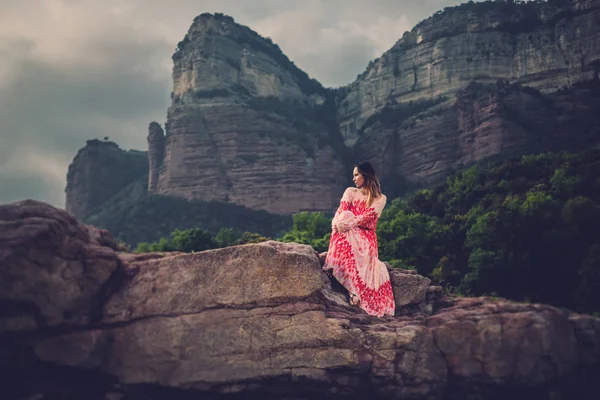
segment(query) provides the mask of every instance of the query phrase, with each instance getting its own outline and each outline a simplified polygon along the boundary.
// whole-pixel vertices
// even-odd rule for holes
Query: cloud
[[[64,190],[68,165],[87,139],[108,136],[124,148],[145,149],[148,123],[153,120],[164,122],[171,89],[171,55],[196,16],[204,12],[222,12],[261,34],[272,38],[296,65],[328,87],[348,84],[365,68],[369,61],[379,56],[418,21],[447,5],[454,5],[459,1],[413,0],[380,0],[373,2],[366,0],[256,0],[250,1],[228,0],[71,0],[3,0],[0,26],[0,203],[29,198],[44,200],[60,207],[64,206]]]
[[[152,70],[133,62],[126,66],[125,56],[140,59],[152,60],[159,53],[164,52],[166,45],[160,42],[152,43],[148,42],[141,46],[124,43],[111,50],[114,54],[122,55],[103,65],[82,69],[80,63],[68,66],[49,65],[29,55],[14,63],[9,80],[4,80],[0,102],[0,203],[18,200],[25,197],[41,199],[62,207],[64,203],[64,191],[67,167],[79,148],[83,146],[88,139],[109,136],[125,148],[144,148],[148,122],[154,120],[163,121],[168,103],[167,93],[171,90],[168,75],[158,80]]]

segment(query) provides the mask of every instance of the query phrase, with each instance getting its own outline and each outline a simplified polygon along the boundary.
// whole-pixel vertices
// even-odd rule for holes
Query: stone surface
[[[299,399],[337,397],[341,398],[456,399],[498,399],[507,397],[595,399],[599,383],[593,377],[600,367],[600,319],[537,304],[522,304],[499,299],[442,297],[441,288],[429,287],[424,291],[412,281],[426,282],[413,271],[393,271],[396,295],[400,285],[411,289],[415,303],[435,302],[431,308],[379,319],[348,305],[345,294],[336,290],[321,270],[319,255],[309,246],[290,243],[266,242],[190,254],[129,255],[109,244],[101,245],[73,217],[46,204],[31,201],[0,207],[0,283],[11,273],[11,285],[1,286],[0,298],[36,305],[30,308],[12,309],[13,317],[28,318],[39,308],[51,324],[7,324],[3,314],[0,337],[0,373],[6,378],[2,398],[89,398],[160,399],[221,398],[227,394],[236,398]],[[95,258],[84,268],[95,283],[82,287],[77,275],[65,281],[55,260],[66,259],[65,243],[75,239],[81,248],[80,259],[85,259],[87,247],[118,264],[113,270]],[[75,290],[79,299],[98,297],[97,283],[121,270],[121,280],[104,293],[94,320],[79,319],[80,325],[56,316]],[[82,316],[91,305],[84,300],[79,305]],[[20,224],[18,229],[7,229],[12,222]],[[40,299],[52,299],[45,309]]]
[[[160,172],[164,162],[165,148],[165,138],[163,129],[158,123],[152,122],[149,126],[149,133],[147,138],[149,151],[148,152],[148,164],[149,168],[148,189],[149,192],[155,192],[157,187]]]
[[[600,33],[597,22],[600,14],[600,0],[573,1],[564,1],[561,7],[546,3],[510,4],[503,2],[489,2],[463,5],[446,9],[419,23],[412,31],[407,33],[388,51],[372,63],[340,96],[338,112],[340,128],[347,146],[353,146],[359,138],[361,128],[368,119],[391,101],[400,104],[452,95],[474,80],[483,83],[494,83],[500,79],[532,87],[544,92],[552,92],[580,81],[597,79],[600,62]]]
[[[394,296],[397,308],[416,303],[422,303],[426,301],[426,296],[427,290],[430,286],[431,280],[416,273],[407,273],[400,269],[390,270],[390,279],[393,285]]]
[[[0,304],[2,308],[0,315],[0,332],[42,329],[64,325],[88,324],[102,303],[102,297],[109,288],[110,278],[118,276],[122,267],[116,252],[119,248],[108,232],[80,224],[68,213],[37,201],[28,200],[0,206]]]
[[[204,14],[196,18],[174,56],[172,103],[168,111],[165,159],[156,187],[151,189],[155,193],[196,199],[226,201],[279,214],[287,214],[305,209],[330,211],[338,201],[350,172],[345,170],[331,131],[332,112],[325,116],[329,106],[325,89],[290,62],[277,46],[246,27],[236,24],[232,18],[220,15]]]
[[[414,188],[431,186],[442,182],[450,175],[473,163],[485,159],[501,159],[512,156],[549,151],[576,151],[597,144],[600,139],[600,117],[596,111],[600,105],[600,85],[592,82],[584,86],[544,95],[533,89],[501,81],[490,85],[472,83],[458,92],[450,99],[427,106],[404,118],[409,113],[403,105],[388,106],[373,118],[371,123],[365,127],[355,146],[355,151],[373,162],[379,172],[388,196],[395,196]]]
[[[66,210],[80,219],[87,217],[94,209],[102,204],[130,183],[145,176],[148,172],[148,165],[146,152],[133,150],[129,151],[122,150],[112,141],[88,140],[86,146],[79,150],[68,169],[66,189]]]

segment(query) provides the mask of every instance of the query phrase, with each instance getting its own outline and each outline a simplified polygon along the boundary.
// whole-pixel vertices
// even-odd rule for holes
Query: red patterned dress
[[[332,227],[337,226],[339,232],[332,231],[327,257],[323,266],[323,270],[332,270],[334,276],[349,292],[357,295],[360,300],[360,307],[369,314],[380,317],[386,314],[394,316],[395,305],[392,288],[387,268],[378,258],[378,246],[376,232],[377,221],[386,203],[386,196],[382,195],[373,201],[372,206],[366,207],[367,197],[359,189],[350,187],[345,191],[338,208],[332,221]]]

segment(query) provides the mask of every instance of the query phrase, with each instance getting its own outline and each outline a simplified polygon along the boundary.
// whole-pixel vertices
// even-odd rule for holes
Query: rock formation
[[[163,129],[158,123],[152,122],[149,127],[149,134],[147,138],[149,147],[148,156],[149,171],[148,190],[150,192],[155,192],[157,187],[161,169],[164,161],[165,147],[165,138]]]
[[[376,318],[348,305],[345,296],[321,270],[320,256],[309,246],[275,242],[238,246],[192,254],[131,254],[120,251],[108,233],[79,224],[71,215],[43,203],[27,201],[0,206],[0,373],[5,377],[2,395],[6,399],[134,399],[247,398],[290,399],[344,398],[451,399],[562,398],[595,399],[600,385],[595,378],[600,370],[600,319],[537,304],[523,304],[492,298],[451,298],[414,272],[398,270],[391,273],[398,308],[396,317]]]
[[[404,104],[450,96],[462,89],[472,80],[482,83],[494,83],[500,79],[534,88],[545,93],[572,86],[576,82],[596,80],[600,69],[600,33],[598,21],[600,17],[600,0],[568,0],[559,2],[516,4],[512,2],[493,2],[471,3],[446,9],[419,23],[411,32],[407,32],[390,50],[374,61],[360,77],[346,88],[339,100],[338,116],[345,144],[351,147],[359,138],[361,129],[368,118],[390,103]]]
[[[598,72],[600,68],[600,0],[572,1],[559,2],[537,3],[484,2],[449,8],[418,24],[341,93],[337,98],[339,122],[345,145],[353,148],[355,154],[373,161],[382,173],[382,180],[389,193],[401,193],[406,188],[428,186],[439,183],[463,166],[487,157],[504,157],[542,151],[579,148],[571,140],[584,147],[599,140],[598,95]],[[495,88],[497,82],[513,89]],[[479,85],[468,87],[475,80]]]
[[[139,151],[125,151],[121,149],[114,142],[95,140],[87,140],[86,146],[79,150],[68,169],[66,190],[66,210],[81,219],[87,217],[94,208],[101,205],[112,196],[132,182],[144,176],[148,173],[147,153]]]
[[[600,107],[600,82],[544,95],[535,89],[500,81],[494,84],[483,84],[472,82],[449,99],[416,102],[408,105],[390,104],[374,115],[363,125],[360,136],[354,146],[355,152],[372,161],[376,166],[388,195],[394,196],[416,187],[426,187],[441,183],[450,175],[466,166],[484,159],[495,159],[549,151],[577,151],[596,144],[600,141],[600,117],[597,112]]]
[[[197,199],[227,201],[274,213],[287,214],[304,209],[329,211],[334,207],[349,175],[335,147],[335,141],[325,118],[321,117],[329,105],[325,90],[288,60],[278,47],[249,29],[234,22],[232,18],[220,15],[204,14],[197,17],[174,55],[172,104],[168,111],[165,160],[154,193]]]
[[[164,139],[157,124],[151,124],[149,193],[210,201],[229,202],[272,213],[289,214],[303,210],[333,211],[349,179],[352,163],[363,159],[373,162],[380,175],[384,191],[392,198],[414,188],[435,185],[465,166],[480,160],[564,149],[577,150],[598,142],[600,129],[600,80],[600,0],[554,0],[546,2],[515,3],[511,1],[477,2],[444,9],[417,25],[348,86],[336,90],[326,89],[295,66],[274,43],[221,14],[203,14],[197,17],[174,54],[172,105],[168,108]],[[93,187],[104,180],[90,176],[86,184],[74,173],[67,178],[67,208],[79,217],[106,196],[89,197]]]

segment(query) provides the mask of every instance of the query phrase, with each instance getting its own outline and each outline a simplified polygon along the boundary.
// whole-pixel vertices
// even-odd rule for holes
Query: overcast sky
[[[417,23],[442,8],[462,3],[458,0],[159,0],[0,0],[0,204],[28,198],[45,201],[63,208],[67,166],[86,140],[107,136],[122,147],[146,150],[147,127],[151,120],[164,124],[171,90],[171,56],[178,42],[183,38],[195,16],[205,12],[221,12],[274,41],[295,64],[326,86],[335,87],[350,83],[363,71],[370,60],[377,58]]]

